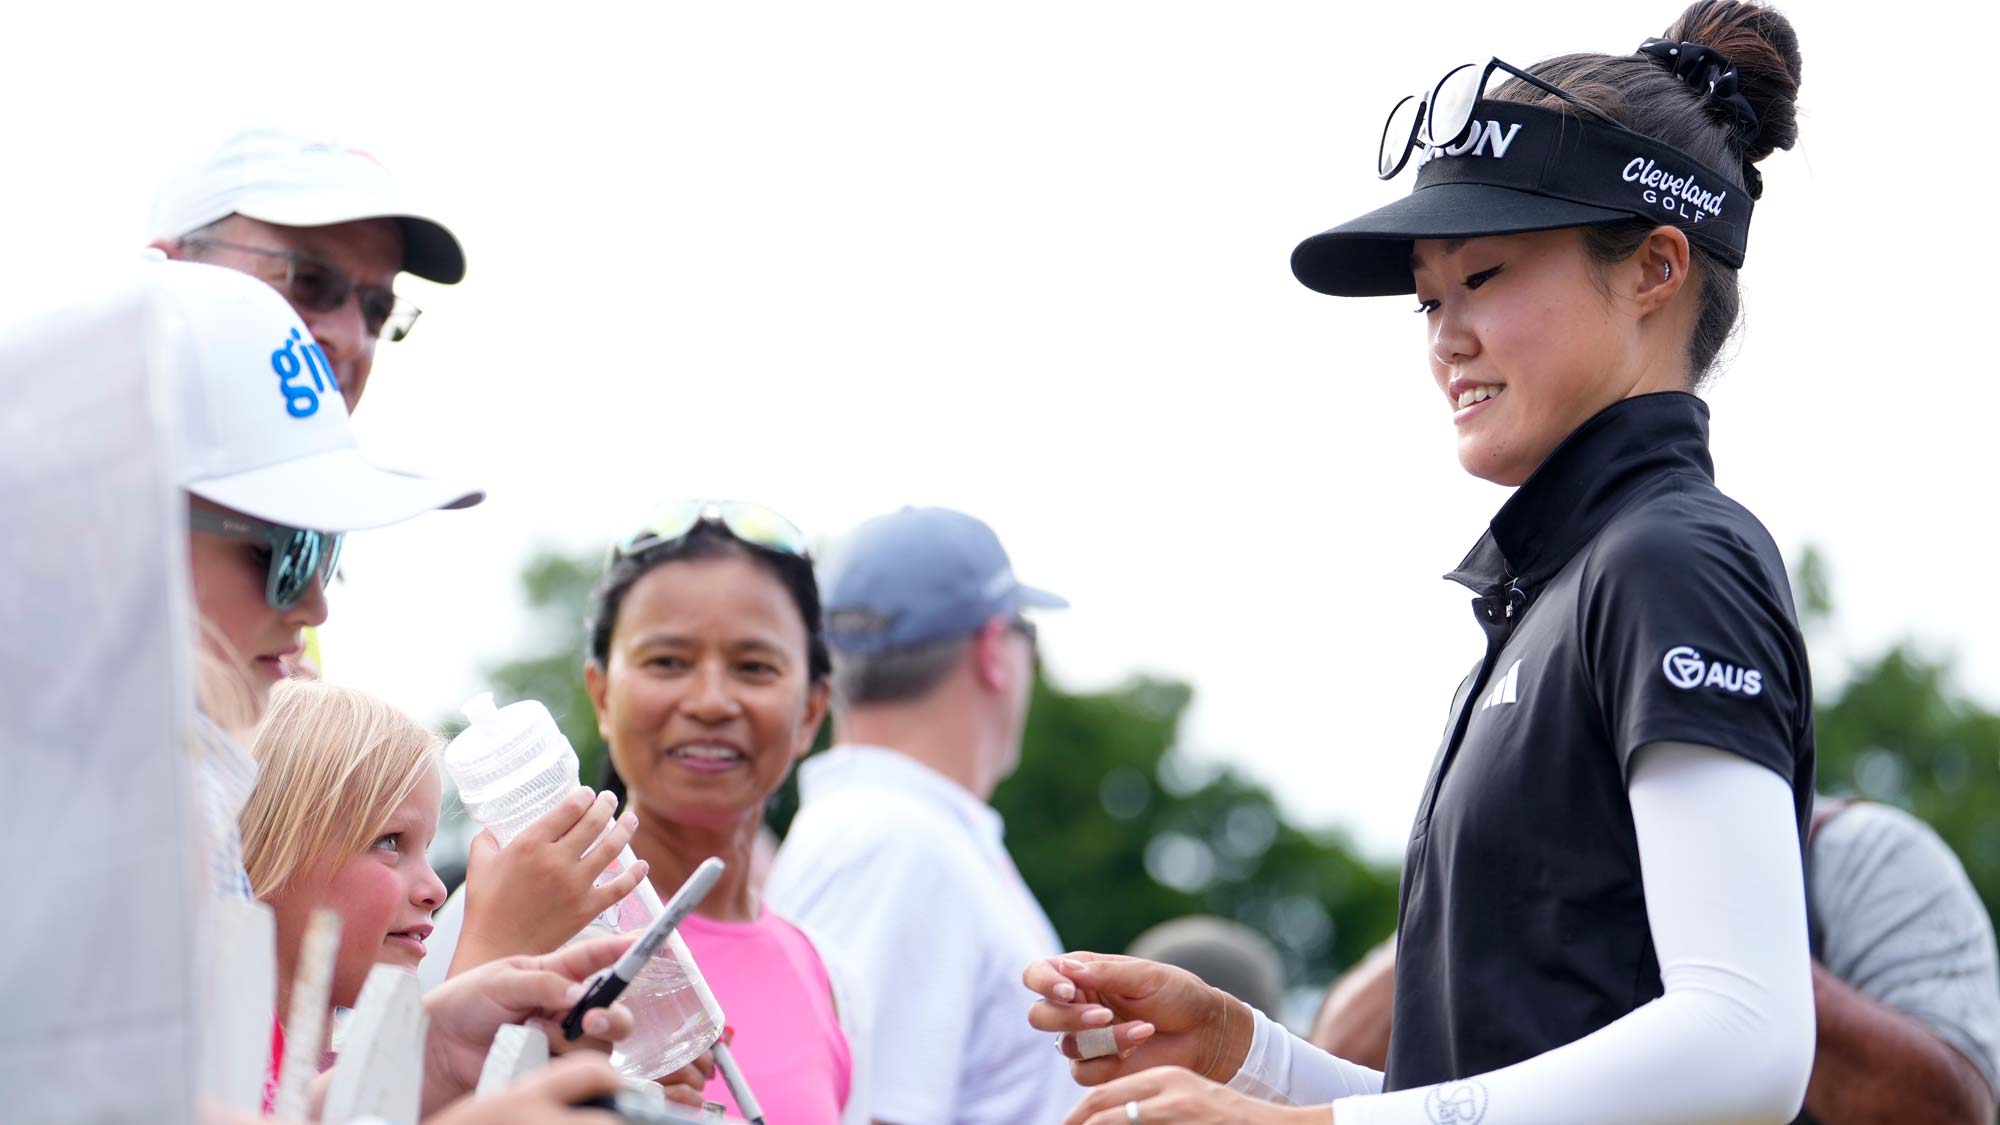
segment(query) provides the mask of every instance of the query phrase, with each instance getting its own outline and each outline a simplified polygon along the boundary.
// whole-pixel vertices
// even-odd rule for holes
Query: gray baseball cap
[[[867,653],[906,648],[976,632],[992,617],[1014,614],[1025,608],[1067,608],[1068,602],[1057,595],[1019,583],[998,537],[985,522],[949,509],[910,507],[867,521],[850,534],[822,566],[820,576],[828,645],[840,651]]]

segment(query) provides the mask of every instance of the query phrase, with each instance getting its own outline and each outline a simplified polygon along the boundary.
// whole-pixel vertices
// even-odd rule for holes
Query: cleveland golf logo
[[[1763,686],[1761,672],[1716,661],[1705,660],[1699,651],[1689,646],[1678,646],[1668,650],[1663,659],[1662,668],[1666,679],[1674,687],[1687,691],[1708,687],[1717,687],[1732,693],[1753,697],[1760,694]]]
[[[331,380],[330,365],[323,351],[316,342],[304,338],[295,326],[285,343],[271,353],[271,367],[278,377],[281,390],[285,397],[287,410],[295,419],[314,415],[319,407],[319,396],[327,392]],[[300,377],[310,375],[310,386]]]
[[[1656,205],[1680,218],[1698,222],[1709,216],[1720,216],[1728,191],[1712,192],[1702,187],[1692,175],[1676,175],[1658,166],[1652,159],[1634,156],[1623,169],[1623,181],[1640,184],[1643,189],[1642,196],[1646,203]]]

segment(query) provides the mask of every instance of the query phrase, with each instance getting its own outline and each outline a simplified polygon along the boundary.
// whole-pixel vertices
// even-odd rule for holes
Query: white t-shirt
[[[1062,951],[1054,931],[1003,847],[1001,816],[953,781],[900,753],[875,747],[839,746],[802,764],[800,775],[801,807],[770,873],[765,892],[771,904],[837,950],[872,1006],[871,1093],[873,1117],[897,1125],[1043,1125],[1061,1121],[1082,1095],[1050,1038],[1028,1026],[1027,1011],[1034,999],[1020,981],[1027,963]]]
[[[1961,863],[1934,831],[1909,813],[1884,805],[1862,801],[1832,817],[1814,834],[1808,867],[1809,905],[1823,935],[1822,960],[1831,972],[1867,996],[1912,1016],[1974,1063],[1991,1088],[2000,1089],[2000,965],[1992,924]]]

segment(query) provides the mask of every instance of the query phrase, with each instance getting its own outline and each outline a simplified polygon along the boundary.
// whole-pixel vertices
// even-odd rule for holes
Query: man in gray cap
[[[154,201],[151,245],[171,257],[208,262],[257,276],[284,294],[323,350],[351,414],[366,388],[378,339],[401,340],[413,326],[420,310],[392,291],[393,277],[403,271],[443,284],[455,284],[465,275],[465,256],[454,234],[405,200],[381,163],[358,148],[271,129],[250,129],[233,136],[202,161],[163,185]]]
[[[987,803],[995,787],[1016,768],[1034,672],[1034,630],[1023,610],[1066,606],[1062,599],[1019,583],[993,530],[970,516],[948,510],[908,508],[863,524],[822,569],[822,595],[833,662],[835,746],[800,767],[801,808],[771,870],[767,890],[772,906],[807,929],[858,975],[859,990],[871,1007],[869,1096],[874,1120],[895,1125],[1042,1125],[1060,1121],[1081,1096],[1064,1057],[1025,1020],[1032,997],[1019,984],[1024,965],[1062,951],[1055,932],[1003,848],[1001,818]]]

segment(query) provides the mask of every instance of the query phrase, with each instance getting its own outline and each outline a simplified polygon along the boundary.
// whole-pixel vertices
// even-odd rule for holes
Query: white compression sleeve
[[[1814,1021],[1799,842],[1790,786],[1767,768],[1715,748],[1660,742],[1637,753],[1629,787],[1650,926],[1662,972],[1664,995],[1586,1037],[1510,1067],[1461,1081],[1373,1096],[1343,1097],[1332,1106],[1336,1125],[1430,1125],[1442,1121],[1484,1125],[1584,1125],[1616,1118],[1623,1125],[1718,1122],[1788,1122],[1803,1098],[1814,1050]],[[1284,1099],[1324,1090],[1330,1059],[1307,1044],[1292,1043]]]
[[[1319,1050],[1293,1036],[1262,1013],[1252,1009],[1255,1022],[1251,1044],[1237,1075],[1228,1083],[1229,1087],[1260,1099],[1294,1105],[1311,1105],[1331,1102],[1348,1096],[1380,1093],[1384,1074]]]

